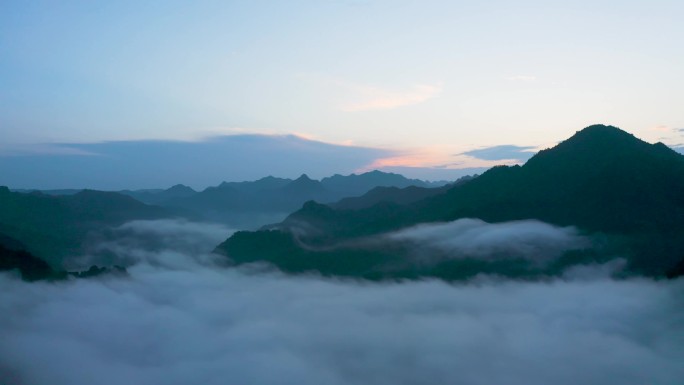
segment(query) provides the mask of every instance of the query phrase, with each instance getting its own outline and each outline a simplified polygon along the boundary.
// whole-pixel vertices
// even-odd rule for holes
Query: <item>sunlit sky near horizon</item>
[[[499,1],[477,2],[447,1],[327,1],[30,1],[3,1],[0,5],[0,149],[11,150],[37,144],[143,140],[194,140],[228,134],[296,135],[332,144],[388,149],[399,154],[370,164],[375,166],[478,167],[490,164],[461,154],[469,150],[506,145],[547,148],[591,123],[616,125],[644,140],[678,146],[684,143],[684,30],[682,1]]]

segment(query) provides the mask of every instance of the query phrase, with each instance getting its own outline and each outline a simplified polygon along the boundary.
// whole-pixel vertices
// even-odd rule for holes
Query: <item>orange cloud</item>
[[[669,132],[674,130],[669,126],[665,125],[657,125],[655,126],[649,127],[649,130],[653,131],[662,132]]]
[[[492,167],[498,165],[509,165],[518,164],[520,161],[513,159],[508,159],[492,161],[479,159],[466,155],[455,153],[454,149],[434,147],[407,151],[396,156],[377,159],[373,162],[357,171],[362,172],[377,169],[392,167],[440,168],[441,169],[454,169],[484,167]]]

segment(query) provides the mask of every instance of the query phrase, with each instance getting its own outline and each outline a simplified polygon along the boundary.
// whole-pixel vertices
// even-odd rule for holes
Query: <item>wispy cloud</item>
[[[406,82],[386,84],[371,84],[318,73],[302,73],[295,75],[302,80],[318,87],[319,97],[327,100],[337,110],[347,112],[379,111],[390,110],[422,103],[437,97],[442,91],[444,87],[442,82]]]
[[[515,81],[523,81],[528,82],[537,80],[536,76],[526,75],[516,75],[512,76],[509,76],[505,78],[506,80]]]
[[[498,223],[488,223],[478,219],[465,218],[446,223],[423,224],[401,230],[389,235],[390,239],[412,241],[420,251],[429,250],[430,255],[437,255],[441,251],[450,258],[474,258],[491,260],[519,257],[540,263],[559,257],[565,250],[578,249],[590,246],[589,240],[580,235],[574,227],[558,227],[542,222],[534,220],[517,221]]]
[[[355,100],[351,102],[347,102],[340,105],[339,109],[346,112],[372,111],[375,110],[389,110],[422,103],[437,96],[442,90],[442,85],[431,85],[423,84],[414,86],[408,89],[400,90],[391,90],[372,86],[348,84],[344,86],[351,88],[356,95],[354,95]]]
[[[484,169],[499,165],[511,165],[518,164],[520,156],[513,157],[489,156],[473,156],[466,153],[458,153],[454,154],[453,148],[443,147],[428,147],[401,151],[386,157],[381,157],[376,159],[371,163],[357,170],[357,172],[363,172],[376,169],[387,170],[401,168],[415,168],[438,169],[452,170],[465,169]]]
[[[520,161],[525,161],[533,156],[534,152],[529,150],[533,150],[537,147],[529,146],[503,145],[481,148],[464,152],[458,155],[465,155],[484,160],[507,160],[514,159]]]
[[[89,156],[98,155],[98,153],[75,147],[70,145],[62,144],[28,144],[24,145],[20,145],[4,146],[0,145],[0,156],[39,156],[62,155],[72,155]]]
[[[673,128],[667,125],[657,125],[647,128],[652,131],[661,132],[665,132],[678,131],[677,129],[673,129]]]

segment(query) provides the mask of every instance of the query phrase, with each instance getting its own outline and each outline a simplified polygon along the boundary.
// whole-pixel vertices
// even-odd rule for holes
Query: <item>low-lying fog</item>
[[[5,385],[144,384],[457,384],[506,385],[681,384],[684,372],[684,280],[656,281],[645,279],[613,280],[605,274],[588,274],[605,266],[586,267],[584,272],[545,282],[518,282],[483,276],[467,283],[449,284],[435,280],[387,283],[374,283],[299,276],[286,276],[262,267],[224,268],[220,258],[206,253],[231,233],[227,228],[183,222],[132,222],[112,232],[116,236],[102,242],[97,252],[106,250],[133,264],[127,276],[102,276],[98,278],[57,283],[24,283],[11,274],[0,274],[0,383]]]

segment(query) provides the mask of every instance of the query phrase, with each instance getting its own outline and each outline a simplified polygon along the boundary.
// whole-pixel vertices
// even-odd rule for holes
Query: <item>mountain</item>
[[[382,202],[387,202],[396,204],[405,205],[419,201],[445,192],[454,186],[472,180],[475,176],[465,176],[452,183],[438,187],[429,188],[412,185],[403,188],[395,187],[376,187],[361,196],[344,198],[337,202],[327,205],[338,210],[356,210],[371,207]]]
[[[164,190],[160,189],[144,190],[133,190],[135,191],[127,190],[119,191],[119,193],[129,196],[139,201],[147,204],[163,206],[177,199],[183,199],[197,194],[197,191],[187,186],[180,184],[178,184]]]
[[[23,279],[27,281],[33,281],[45,279],[62,279],[67,275],[62,272],[59,272],[53,269],[49,264],[26,251],[24,246],[17,240],[0,233],[0,272],[12,270],[17,270]]]
[[[327,199],[329,194],[327,190],[320,181],[313,180],[303,173],[300,177],[282,187],[280,191],[283,195],[287,195],[293,199],[302,199],[309,200],[318,198]]]
[[[73,195],[83,190],[81,189],[66,189],[46,190],[24,189],[16,189],[11,191],[24,193],[39,192],[48,195]]]
[[[318,181],[303,174],[295,180],[268,176],[255,181],[231,182],[223,182],[217,186],[209,187],[202,191],[197,191],[186,185],[178,184],[166,189],[123,190],[116,192],[146,204],[163,207],[171,215],[192,220],[217,222],[243,229],[255,229],[269,223],[279,222],[286,218],[287,214],[299,208],[308,200],[315,200],[321,202],[334,202],[347,197],[359,196],[376,187],[390,187],[405,188],[411,186],[423,188],[444,186],[447,182],[428,182],[415,179],[409,179],[397,174],[375,171],[344,176],[338,174]],[[38,193],[57,196],[76,195],[84,190],[15,190],[22,193]],[[398,193],[402,197],[391,198],[396,194],[388,190],[384,192],[376,192],[375,197],[366,199],[398,199],[402,202],[408,202],[413,194],[408,191]],[[429,190],[424,196],[428,195],[433,191]]]
[[[192,193],[188,190],[185,196],[170,197],[168,191],[144,195],[131,195],[144,202],[157,204],[168,209],[185,210],[185,217],[193,213],[205,220],[213,221],[243,228],[258,228],[266,223],[282,221],[289,213],[301,207],[307,200],[315,200],[319,202],[334,202],[348,196],[361,195],[376,187],[397,187],[404,188],[410,186],[428,187],[433,185],[420,180],[408,179],[400,175],[375,171],[362,174],[352,174],[348,176],[337,175],[319,180],[315,180],[304,174],[294,180],[269,176],[252,182],[224,182],[217,186],[208,188],[200,192]],[[155,197],[164,195],[163,199]]]
[[[22,243],[14,239],[3,234],[0,234],[0,272],[13,271],[17,271],[22,279],[30,282],[42,280],[54,281],[65,280],[70,277],[77,278],[89,278],[106,274],[127,274],[126,269],[120,266],[106,267],[90,266],[88,270],[73,272],[55,269],[43,260],[30,253]]]
[[[333,176],[324,178],[321,181],[322,186],[331,191],[336,191],[340,196],[347,197],[357,196],[365,193],[376,187],[388,187],[405,188],[411,186],[427,188],[432,187],[440,187],[447,182],[442,182],[432,183],[415,179],[409,179],[399,174],[383,172],[376,170],[361,174],[352,174],[348,176],[344,176],[337,174]]]
[[[402,205],[410,204],[438,194],[444,193],[448,188],[448,186],[440,188],[425,188],[413,186],[403,188],[393,187],[377,187],[358,197],[349,197],[328,205],[333,208],[339,210],[359,210],[365,208],[371,207],[382,202],[389,202]]]
[[[496,166],[470,182],[453,186],[445,192],[406,205],[384,202],[356,210],[336,209],[310,201],[278,225],[260,232],[238,232],[217,248],[217,252],[225,254],[237,263],[265,260],[289,271],[325,270],[327,274],[402,276],[414,274],[405,270],[388,268],[388,263],[403,267],[401,259],[406,253],[399,244],[396,249],[386,246],[369,246],[366,240],[370,237],[422,223],[445,222],[463,218],[478,218],[490,223],[534,219],[560,226],[575,226],[587,234],[601,234],[609,241],[612,252],[624,256],[629,262],[628,269],[634,273],[658,276],[673,268],[684,256],[684,157],[661,143],[649,144],[615,127],[597,125],[588,127],[551,149],[541,151],[522,166]],[[420,273],[448,278],[460,275],[465,268],[451,265],[447,271],[438,267]],[[360,266],[357,271],[348,267],[355,264]]]
[[[255,193],[260,191],[275,190],[283,187],[293,181],[291,179],[274,177],[272,176],[268,176],[255,181],[231,182],[224,182],[220,185],[223,187],[229,187],[237,191],[245,193]]]
[[[27,252],[41,256],[54,267],[60,267],[63,259],[80,251],[83,243],[91,232],[110,226],[115,226],[134,219],[153,219],[171,216],[167,211],[159,207],[144,204],[128,196],[112,192],[84,190],[75,194],[54,196],[37,192],[27,193],[12,192],[6,187],[0,187],[0,231],[10,237],[27,246]]]

